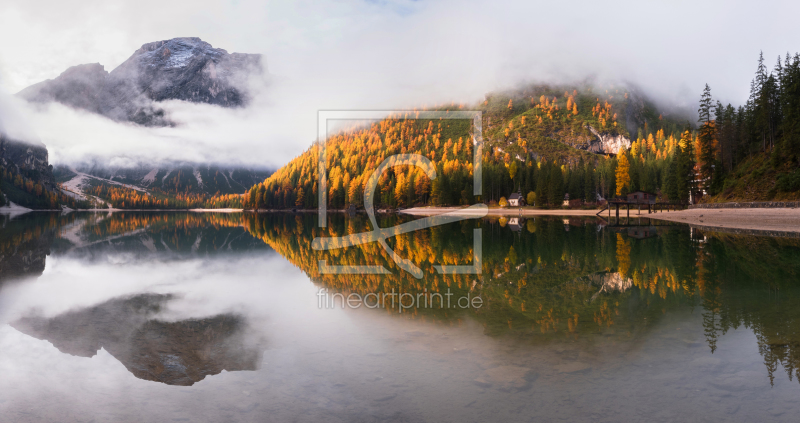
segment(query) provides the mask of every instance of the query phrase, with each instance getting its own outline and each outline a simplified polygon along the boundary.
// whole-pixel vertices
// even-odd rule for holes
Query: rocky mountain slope
[[[55,176],[59,182],[68,183],[78,178],[82,179],[69,185],[79,189],[102,183],[117,183],[147,191],[202,193],[211,195],[218,194],[232,194],[243,193],[254,184],[264,180],[271,174],[270,170],[211,165],[201,165],[190,163],[175,163],[170,165],[152,166],[142,165],[134,167],[111,167],[100,164],[89,164],[72,168],[61,165],[55,169]]]
[[[53,173],[53,168],[48,159],[48,152],[46,146],[40,142],[25,142],[12,139],[0,132],[0,205],[10,201],[22,206],[32,208],[53,208],[57,200],[53,200],[54,196],[60,195]]]
[[[41,103],[54,101],[73,107],[104,115],[118,121],[128,121],[149,126],[163,126],[172,124],[157,103],[166,100],[179,100],[217,105],[224,107],[244,107],[250,99],[246,87],[248,77],[263,75],[265,71],[261,55],[255,54],[232,53],[216,48],[198,38],[191,37],[159,41],[145,44],[133,53],[131,57],[108,73],[100,63],[72,66],[55,79],[43,81],[24,89],[17,94],[28,101]]]
[[[179,100],[231,108],[247,106],[253,98],[247,87],[250,78],[266,78],[266,68],[260,54],[229,53],[223,49],[216,48],[198,38],[189,37],[152,42],[143,45],[124,62],[108,73],[100,63],[76,65],[68,69],[55,79],[43,81],[24,89],[17,94],[29,102],[40,103],[56,102],[75,108],[105,116],[116,121],[133,123],[146,126],[175,126],[158,102],[169,100]],[[76,166],[74,170],[64,167],[57,168],[56,179],[60,182],[67,182],[81,173],[98,178],[94,182],[105,179],[142,188],[210,195],[240,193],[270,174],[269,170],[218,166],[205,163],[180,163],[166,166],[143,162],[126,168],[113,168],[98,162]],[[21,150],[7,160],[19,166],[18,160],[23,160],[29,167],[34,160],[23,155]],[[46,168],[46,148],[32,150],[40,162],[43,156]],[[47,184],[54,185],[53,173],[47,173]]]
[[[629,149],[633,141],[661,128],[667,133],[676,133],[686,124],[684,116],[672,116],[660,109],[635,87],[628,84],[618,83],[597,84],[586,82],[579,84],[558,85],[540,84],[530,85],[518,89],[489,93],[480,108],[484,114],[484,138],[488,146],[523,160],[528,157],[573,162],[582,156],[590,160],[582,151],[604,155],[615,155],[622,149]]]
[[[23,142],[10,139],[0,133],[0,164],[17,173],[26,173],[39,176],[42,181],[46,183],[48,187],[54,186],[52,172],[53,167],[48,163],[48,152],[46,146],[41,143],[37,143]]]

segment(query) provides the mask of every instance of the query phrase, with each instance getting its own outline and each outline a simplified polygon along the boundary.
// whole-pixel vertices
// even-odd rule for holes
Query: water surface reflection
[[[176,322],[160,321],[154,317],[170,299],[171,295],[142,294],[131,297],[113,299],[95,306],[69,312],[50,318],[26,316],[10,324],[17,330],[38,339],[47,340],[63,353],[83,357],[93,357],[102,348],[121,362],[132,374],[141,379],[161,382],[171,385],[191,385],[210,375],[219,374],[222,370],[233,371],[256,370],[264,347],[257,340],[250,339],[244,332],[245,323],[241,317],[233,314],[218,315],[201,319],[189,319]]]
[[[598,420],[796,420],[798,413],[793,404],[800,390],[797,381],[800,248],[799,240],[710,232],[639,219],[624,227],[589,218],[490,219],[458,223],[403,235],[389,240],[393,249],[425,271],[421,280],[401,271],[377,244],[325,252],[313,251],[310,241],[319,236],[338,236],[370,230],[365,218],[332,215],[327,228],[318,228],[315,215],[294,214],[76,213],[66,215],[30,214],[3,220],[0,241],[0,370],[6,375],[0,383],[0,410],[13,421],[83,421],[88,414],[107,421],[232,420],[359,421]],[[317,293],[320,288],[342,293],[445,293],[482,297],[483,305],[476,309],[419,308],[404,310],[386,304],[376,309],[319,309]],[[472,231],[483,228],[483,275],[440,275],[434,265],[469,264],[473,257]],[[384,265],[392,275],[322,275],[316,266],[321,258],[338,265]],[[378,224],[388,227],[406,219],[386,215]]]

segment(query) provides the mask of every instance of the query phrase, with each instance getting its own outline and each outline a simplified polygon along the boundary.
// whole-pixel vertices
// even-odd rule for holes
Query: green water
[[[323,229],[313,214],[218,214],[129,212],[108,214],[29,214],[0,218],[0,421],[562,421],[797,421],[800,416],[797,366],[800,361],[800,238],[712,232],[645,218],[609,223],[602,219],[552,216],[525,220],[477,219],[419,230],[387,239],[387,246],[422,271],[421,279],[405,272],[377,242],[326,251],[312,249],[312,240],[370,231],[367,217],[332,214]],[[386,274],[329,274],[320,271],[320,259],[330,266],[382,266]],[[474,266],[477,254],[478,266],[473,274],[441,274],[436,266]],[[391,227],[411,220],[391,215],[378,218],[380,227]],[[480,229],[480,252],[475,252],[475,229]],[[362,300],[343,306],[348,297]]]

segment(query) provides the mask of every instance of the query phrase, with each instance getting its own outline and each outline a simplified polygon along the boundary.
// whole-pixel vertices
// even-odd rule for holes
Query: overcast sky
[[[731,1],[571,2],[437,0],[423,1],[295,1],[203,0],[175,2],[143,0],[133,2],[4,0],[0,5],[0,90],[7,95],[0,101],[0,113],[14,108],[28,128],[50,147],[52,161],[77,161],[89,154],[118,159],[169,157],[191,160],[215,160],[279,166],[303,151],[315,138],[317,109],[405,108],[447,101],[474,102],[490,91],[529,81],[570,80],[594,74],[602,78],[632,81],[663,102],[694,108],[706,81],[715,97],[738,105],[746,99],[759,51],[763,50],[770,69],[779,55],[800,50],[800,32],[795,21],[800,12],[797,1],[735,2]],[[8,96],[33,83],[56,77],[71,65],[99,62],[110,72],[146,42],[193,35],[230,52],[262,53],[275,80],[261,100],[247,112],[181,104],[168,105],[187,125],[172,130],[137,128],[55,106],[34,111]]]

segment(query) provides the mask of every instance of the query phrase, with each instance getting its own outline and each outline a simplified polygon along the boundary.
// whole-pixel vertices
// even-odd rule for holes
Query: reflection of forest
[[[418,280],[398,269],[384,251],[376,244],[345,248],[329,252],[311,250],[310,244],[314,237],[339,236],[368,230],[368,222],[362,218],[332,218],[326,228],[319,228],[314,215],[273,215],[246,216],[251,233],[262,239],[321,284],[331,289],[362,294],[373,292],[439,292],[449,289],[456,295],[482,295],[486,305],[473,313],[485,323],[490,333],[518,332],[524,334],[536,333],[554,336],[602,331],[612,326],[637,322],[629,307],[619,307],[636,296],[635,314],[693,301],[693,276],[684,273],[693,267],[692,261],[687,269],[671,264],[670,258],[662,256],[665,242],[679,242],[684,238],[684,244],[676,244],[676,248],[687,248],[690,256],[694,254],[695,244],[689,238],[689,231],[680,229],[666,230],[664,236],[641,240],[598,228],[595,219],[537,218],[511,224],[505,218],[463,222],[418,231],[396,237],[391,244],[400,256],[408,258],[424,270],[424,277]],[[476,225],[483,228],[482,275],[440,275],[433,269],[436,264],[469,264],[472,259],[472,230]],[[392,270],[393,275],[319,275],[317,262],[322,259],[340,265],[380,264]],[[417,310],[411,312],[437,318],[457,318],[450,310]],[[378,223],[384,227],[396,225],[402,219],[391,216]]]
[[[488,219],[460,222],[404,234],[387,240],[396,253],[418,265],[425,274],[420,280],[399,269],[377,242],[329,251],[315,251],[310,247],[314,238],[339,236],[372,230],[365,216],[331,215],[326,228],[319,228],[315,214],[254,214],[132,213],[44,217],[6,221],[0,233],[0,267],[21,259],[28,248],[41,258],[40,275],[48,247],[56,254],[81,249],[153,249],[161,255],[169,251],[192,255],[230,250],[241,251],[270,247],[308,274],[312,280],[334,292],[377,293],[394,292],[452,292],[455,297],[481,295],[484,305],[478,310],[414,309],[404,312],[406,317],[454,322],[468,314],[483,324],[487,334],[543,340],[567,339],[595,334],[632,337],[658,322],[663,314],[680,307],[702,305],[707,341],[713,353],[718,337],[729,329],[743,326],[754,331],[771,375],[780,363],[791,376],[800,368],[800,336],[795,333],[800,322],[798,274],[800,270],[800,240],[693,231],[684,226],[621,228],[608,227],[591,218]],[[433,266],[472,263],[473,231],[475,227],[483,228],[482,275],[441,275]],[[320,275],[317,261],[326,260],[329,265],[382,265],[393,272],[389,275]],[[388,227],[407,221],[407,217],[381,216],[378,225]]]
[[[44,270],[46,257],[50,252],[51,247],[58,234],[59,229],[73,222],[75,216],[62,217],[56,214],[31,213],[11,219],[6,215],[0,215],[0,287],[6,281],[33,276],[40,276]]]
[[[0,284],[7,280],[42,275],[47,254],[76,254],[85,259],[90,259],[96,254],[102,259],[106,254],[114,252],[132,253],[143,259],[164,259],[257,250],[270,250],[267,245],[249,235],[241,214],[211,213],[207,214],[183,212],[168,213],[148,212],[122,212],[118,213],[71,213],[63,215],[52,213],[28,213],[10,219],[0,214]]]
[[[800,337],[794,329],[800,324],[800,311],[795,311],[800,300],[800,287],[796,283],[800,267],[800,240],[704,233],[681,226],[613,229],[586,218],[538,218],[512,222],[505,218],[457,223],[398,236],[390,245],[403,257],[409,258],[426,272],[419,281],[396,267],[387,254],[375,244],[324,252],[309,248],[314,237],[338,236],[370,230],[367,219],[332,216],[326,228],[318,228],[315,215],[269,214],[243,216],[252,235],[263,240],[321,285],[342,292],[439,292],[449,289],[456,295],[481,295],[485,306],[467,312],[483,323],[489,335],[507,334],[527,338],[560,339],[592,334],[630,336],[658,322],[664,313],[681,306],[703,305],[707,341],[713,353],[717,338],[729,329],[744,326],[755,331],[770,374],[781,364],[791,374],[800,366]],[[483,227],[483,275],[440,275],[434,271],[434,264],[469,264],[472,258],[472,228]],[[320,258],[339,265],[380,264],[392,270],[393,275],[319,275],[317,264]],[[411,318],[458,319],[462,314],[433,308],[412,310]],[[383,228],[400,223],[404,218],[389,216],[378,222]]]

